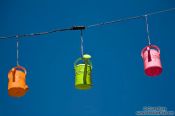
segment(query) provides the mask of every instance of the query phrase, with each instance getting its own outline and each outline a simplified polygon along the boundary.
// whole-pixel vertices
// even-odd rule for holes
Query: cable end
[[[74,26],[73,25],[72,30],[83,30],[87,27],[83,26]]]

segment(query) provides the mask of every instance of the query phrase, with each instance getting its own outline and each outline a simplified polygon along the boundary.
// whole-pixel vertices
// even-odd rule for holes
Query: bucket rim
[[[79,61],[83,61],[83,58],[81,57],[77,59],[74,63],[74,67],[75,67],[79,64],[77,64]],[[89,64],[92,68],[92,64],[91,60],[88,60],[88,66]],[[82,64],[84,63],[79,63]]]
[[[85,66],[85,64],[78,64],[73,67],[75,68],[79,66]],[[92,65],[91,64],[87,64],[87,66],[92,68]]]

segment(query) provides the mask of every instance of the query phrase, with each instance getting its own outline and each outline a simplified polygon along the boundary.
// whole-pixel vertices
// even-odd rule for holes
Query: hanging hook
[[[149,31],[148,19],[148,15],[144,15],[145,17],[145,21],[147,34],[148,43],[149,47],[151,44]]]

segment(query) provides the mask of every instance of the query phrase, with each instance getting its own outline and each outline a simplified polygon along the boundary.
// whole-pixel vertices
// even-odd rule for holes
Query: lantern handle
[[[20,66],[17,66],[11,69],[14,70],[20,70],[24,72],[26,75],[27,73],[27,72],[26,68],[23,67],[19,65]]]
[[[142,49],[141,54],[142,58],[144,53],[144,52],[148,50],[147,48],[149,47],[151,49],[152,48],[157,50],[160,55],[160,48],[158,46],[154,45],[148,45],[150,46],[146,46],[146,47]]]
[[[77,63],[81,61],[84,61],[84,58],[81,57],[79,58],[76,60],[75,59],[74,66],[75,68],[77,64]],[[88,62],[88,64],[90,64],[92,70],[92,63],[89,59]]]
[[[19,69],[22,71],[26,74],[27,74],[27,72],[25,68],[19,65],[17,66],[12,68],[11,70],[13,77],[13,82],[15,82],[15,78],[16,70],[20,70]]]

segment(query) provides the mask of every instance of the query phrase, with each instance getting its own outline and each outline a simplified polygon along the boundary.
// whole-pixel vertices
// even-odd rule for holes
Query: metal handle
[[[27,73],[27,72],[25,68],[21,66],[17,66],[13,68],[12,69],[13,81],[14,82],[15,82],[15,78],[16,70],[20,70],[19,69],[25,73],[26,75]]]
[[[142,59],[143,57],[144,52],[148,50],[147,47],[151,48],[149,49],[154,49],[158,51],[160,55],[160,48],[158,46],[154,45],[148,45],[150,46],[146,46],[146,47],[142,49],[141,53]]]
[[[77,63],[84,60],[82,57],[78,58],[74,63],[74,69],[76,67]],[[91,67],[92,69],[92,63],[89,59],[87,65],[88,63]]]

